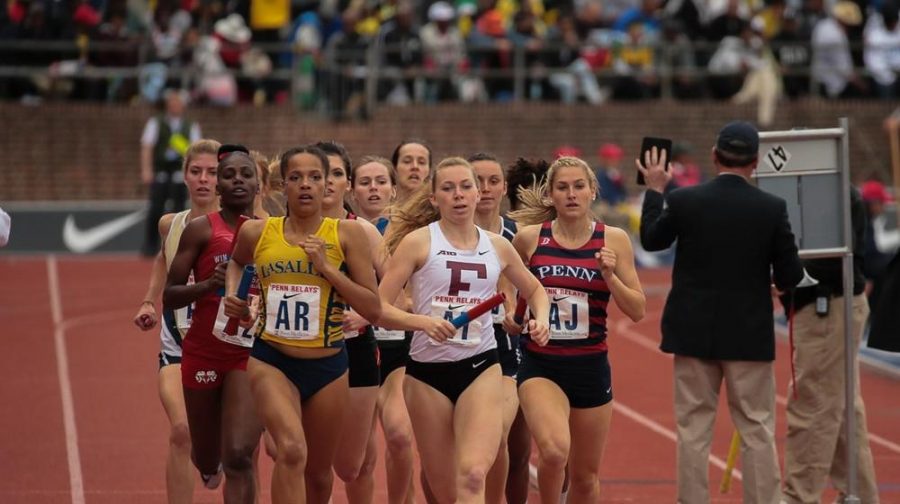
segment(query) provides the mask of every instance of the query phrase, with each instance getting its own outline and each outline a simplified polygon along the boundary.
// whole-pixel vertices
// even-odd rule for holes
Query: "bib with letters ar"
[[[313,340],[320,337],[319,317],[320,309],[321,290],[319,286],[313,285],[306,285],[271,283],[268,288],[266,308],[265,332],[280,338],[296,340]]]

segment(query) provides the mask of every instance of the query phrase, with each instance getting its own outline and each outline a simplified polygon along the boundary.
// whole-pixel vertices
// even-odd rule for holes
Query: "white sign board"
[[[755,174],[758,187],[786,200],[789,219],[800,250],[807,255],[837,255],[846,248],[843,229],[844,198],[842,192],[842,182],[844,166],[844,152],[845,130],[840,128],[813,130],[796,130],[760,133],[759,161]]]

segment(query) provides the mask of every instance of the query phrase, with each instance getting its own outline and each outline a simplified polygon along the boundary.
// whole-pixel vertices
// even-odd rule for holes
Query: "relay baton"
[[[252,282],[256,274],[256,269],[254,265],[250,264],[244,266],[239,286],[236,294],[239,299],[243,300],[247,299]],[[239,318],[231,317],[226,324],[223,332],[227,335],[236,335],[239,322]]]
[[[229,254],[229,259],[233,255],[237,242],[238,234],[243,223],[251,219],[245,215],[239,215],[238,218],[235,229],[231,244],[231,248]],[[217,294],[221,297],[225,296],[225,292],[224,287],[218,290]],[[232,334],[227,332],[224,334]]]
[[[452,325],[458,329],[502,303],[505,299],[505,295],[502,293],[498,293],[493,296],[479,303],[451,320]]]
[[[724,494],[730,491],[732,476],[736,463],[740,447],[741,439],[738,431],[734,430],[726,460],[726,464],[720,485],[720,493]]]
[[[522,325],[524,321],[524,317],[527,306],[526,300],[521,296],[517,298],[517,303],[515,309],[513,320],[517,325]]]

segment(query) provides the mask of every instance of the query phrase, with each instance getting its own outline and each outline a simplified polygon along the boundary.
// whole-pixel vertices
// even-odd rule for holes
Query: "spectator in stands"
[[[769,47],[764,34],[764,22],[761,18],[757,17],[752,20],[749,30],[745,30],[744,43],[747,48],[746,73],[741,89],[732,98],[731,102],[739,105],[753,101],[757,101],[757,123],[765,127],[771,125],[775,114],[777,103],[782,94],[782,85],[777,62]]]
[[[672,172],[672,181],[675,187],[689,187],[697,185],[703,182],[703,175],[702,171],[692,155],[693,151],[692,147],[686,143],[674,143],[672,151],[672,162],[671,166]]]
[[[414,20],[415,10],[411,0],[401,0],[397,5],[393,19],[382,27],[380,48],[382,52],[381,59],[385,76],[391,78],[380,94],[387,99],[388,103],[398,105],[409,103],[416,93],[414,88],[416,79],[408,77],[408,70],[416,71],[421,67],[423,59],[423,46]]]
[[[546,27],[540,22],[530,8],[526,8],[527,4],[523,4],[522,8],[514,15],[512,28],[509,32],[508,39],[516,50],[524,51],[524,62],[527,78],[525,82],[527,97],[532,100],[539,100],[543,97],[544,51]]]
[[[249,8],[249,26],[252,31],[252,38],[255,42],[272,43],[281,41],[281,30],[290,24],[291,20],[291,0],[269,0],[263,1],[255,0],[251,0]]]
[[[699,98],[703,93],[702,84],[695,74],[698,70],[695,51],[692,42],[688,37],[685,23],[679,19],[673,18],[667,18],[662,21],[661,37],[659,45],[663,65],[667,65],[671,69],[672,75],[672,91],[674,96],[679,99],[686,99]],[[687,3],[692,4],[691,0],[683,0]]]
[[[781,29],[772,41],[774,55],[780,66],[784,92],[790,99],[806,94],[809,89],[809,79],[806,73],[809,68],[811,60],[811,54],[808,42],[810,38],[802,38],[800,31],[800,26],[797,13],[789,10],[785,12],[785,16],[781,25]]]
[[[811,41],[813,31],[818,22],[828,17],[827,11],[824,6],[824,0],[802,0],[801,8],[795,14],[797,22],[797,29],[800,40]]]
[[[550,68],[563,69],[550,74],[549,81],[563,103],[572,104],[582,97],[589,103],[597,105],[603,102],[608,96],[600,87],[594,74],[595,63],[598,68],[606,65],[610,54],[606,48],[582,43],[578,33],[576,19],[571,15],[563,14],[558,19],[555,27],[548,30],[547,46],[554,49],[546,54],[547,64]]]
[[[759,64],[760,55],[759,54],[761,41],[748,24],[744,24],[740,36],[727,36],[720,42],[716,51],[711,57],[708,65],[710,90],[714,97],[721,99],[729,98],[735,94],[743,85],[745,78],[750,70]]]
[[[636,19],[629,25],[625,36],[619,35],[614,43],[612,67],[617,75],[614,86],[614,97],[618,99],[637,100],[649,98],[656,95],[659,79],[657,70],[655,54],[656,50],[653,32],[647,33],[649,23]]]
[[[879,97],[883,99],[891,99],[897,96],[897,75],[900,70],[900,23],[898,23],[898,5],[893,1],[887,1],[881,7],[878,14],[870,16],[864,32],[865,44],[864,55],[865,67],[874,80]]]
[[[154,13],[150,33],[151,43],[151,52],[148,62],[141,67],[139,77],[141,95],[148,103],[157,103],[166,85],[169,67],[176,68],[180,66],[182,53],[182,39],[191,24],[191,18],[189,13],[179,8],[176,2],[172,0],[161,0]]]
[[[452,23],[455,17],[454,8],[447,2],[442,0],[432,4],[428,10],[428,23],[420,30],[420,36],[423,49],[424,65],[430,75],[426,83],[426,99],[433,102],[438,100],[455,99],[459,97],[459,84],[458,73],[466,64],[465,43],[458,29]]]
[[[813,78],[825,95],[831,98],[857,96],[863,95],[868,89],[867,84],[855,70],[847,33],[850,27],[858,26],[862,21],[862,15],[859,6],[851,0],[841,0],[831,7],[831,16],[819,21],[813,30],[812,39],[813,58],[811,70]]]
[[[219,52],[223,62],[227,67],[236,69],[240,68],[242,55],[250,48],[252,33],[245,23],[244,18],[239,14],[233,13],[219,20],[214,25],[214,37],[219,41]]]
[[[727,37],[740,37],[749,23],[747,15],[742,10],[742,4],[740,0],[728,0],[727,7],[725,11],[711,20],[706,28],[706,39],[713,42],[721,41]]]
[[[205,35],[200,37],[194,47],[192,63],[196,71],[197,79],[195,92],[197,98],[211,105],[228,107],[237,103],[238,92],[235,78],[225,65],[220,54],[220,41],[214,36]]]
[[[469,35],[466,41],[473,67],[492,72],[500,70],[511,70],[513,62],[513,45],[508,36],[508,32],[501,9],[497,7],[499,3],[495,1],[493,6],[483,12],[476,18],[475,27]],[[512,78],[505,76],[485,77],[485,86],[491,99],[505,102],[513,97],[513,83]]]
[[[198,141],[202,137],[199,125],[184,116],[184,110],[187,104],[187,92],[170,89],[164,93],[165,109],[164,113],[151,117],[146,123],[141,138],[141,152],[140,157],[141,181],[149,188],[149,207],[146,223],[145,241],[141,250],[146,257],[154,257],[159,250],[159,236],[157,224],[161,216],[165,213],[167,203],[171,202],[173,212],[178,212],[184,209],[187,195],[183,179],[182,163],[184,154],[191,143]]]
[[[615,206],[625,201],[627,197],[627,191],[625,185],[624,177],[620,167],[624,152],[620,146],[614,143],[604,143],[598,150],[598,157],[600,162],[595,170],[595,174],[597,179],[598,196],[600,200],[606,203],[610,206]]]
[[[360,34],[356,29],[356,25],[360,18],[360,11],[354,7],[350,7],[341,15],[342,29],[327,41],[324,53],[325,66],[324,71],[324,87],[319,88],[327,97],[332,115],[337,119],[354,118],[354,117],[365,118],[367,113],[366,109],[365,80],[367,73],[366,53],[371,39]]]
[[[642,34],[652,40],[655,38],[661,28],[660,13],[660,0],[640,0],[640,6],[630,8],[622,13],[615,21],[613,25],[613,29],[625,33],[631,33],[633,29],[634,24],[638,24],[643,27]]]
[[[670,0],[664,3],[662,16],[663,20],[669,20],[678,22],[675,26],[682,27],[680,33],[685,36],[688,40],[697,40],[701,38],[704,30],[701,20],[706,14],[707,4],[706,0]],[[665,29],[664,22],[660,29]]]

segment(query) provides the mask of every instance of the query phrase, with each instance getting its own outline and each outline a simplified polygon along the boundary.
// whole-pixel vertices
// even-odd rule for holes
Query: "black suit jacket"
[[[677,240],[672,285],[663,313],[661,349],[665,352],[705,359],[767,361],[774,360],[773,304],[770,286],[772,279],[780,290],[791,288],[803,278],[803,272],[784,200],[760,190],[738,175],[725,174],[699,186],[674,190],[665,197],[656,191],[646,191],[641,222],[641,243],[649,251],[665,249]]]

